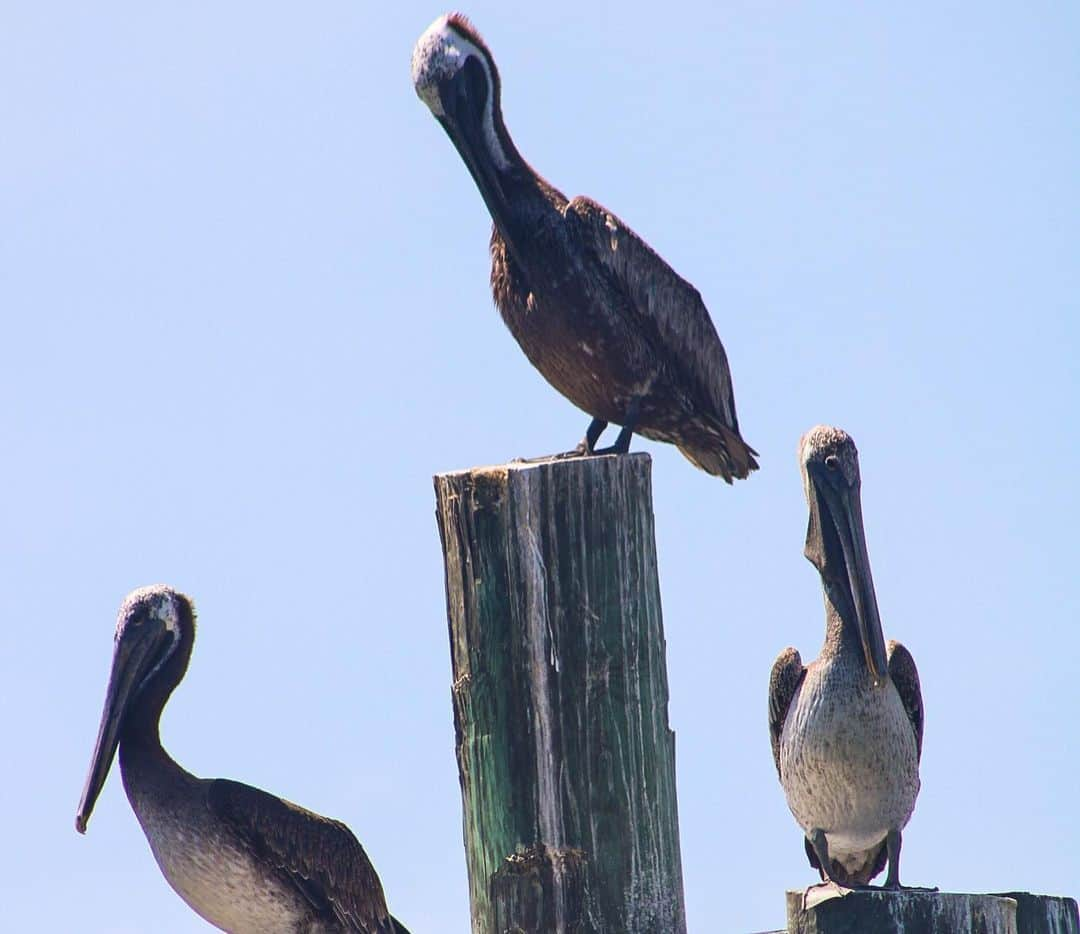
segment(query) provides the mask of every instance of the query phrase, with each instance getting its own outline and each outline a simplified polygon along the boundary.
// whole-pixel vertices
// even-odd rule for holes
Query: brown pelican
[[[155,586],[133,591],[121,605],[114,643],[114,655],[99,732],[76,819],[76,829],[83,834],[118,747],[124,788],[162,873],[173,888],[196,913],[220,929],[238,934],[361,932],[365,934],[408,934],[389,914],[379,880],[363,848],[344,824],[329,820],[261,790],[235,781],[199,779],[185,771],[162,749],[158,723],[165,703],[187,670],[195,633],[194,611],[189,598],[165,586]]]
[[[503,124],[499,73],[489,48],[464,16],[450,13],[437,19],[418,40],[412,58],[412,79],[417,92],[452,140],[476,183],[493,219],[491,287],[499,313],[530,361],[555,388],[593,418],[583,441],[571,455],[628,451],[632,433],[675,444],[697,466],[730,482],[757,468],[755,453],[740,436],[726,354],[698,291],[678,275],[624,223],[596,202],[580,196],[570,200],[536,173],[519,154]],[[623,427],[615,443],[607,450],[594,447],[609,422]]]
[[[800,442],[800,461],[810,518],[804,554],[820,572],[826,609],[826,637],[819,657],[804,668],[799,653],[790,647],[781,652],[772,669],[769,690],[769,725],[774,761],[791,811],[804,831],[807,857],[823,878],[846,887],[864,886],[889,863],[886,888],[900,888],[899,867],[901,833],[912,813],[920,785],[919,772],[923,731],[923,709],[918,673],[909,651],[896,641],[884,642],[863,530],[858,454],[852,439],[840,429],[820,425],[807,433]]]

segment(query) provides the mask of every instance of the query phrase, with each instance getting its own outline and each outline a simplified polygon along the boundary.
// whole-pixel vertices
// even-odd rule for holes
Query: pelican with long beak
[[[807,857],[823,878],[846,888],[866,886],[889,862],[885,888],[900,889],[899,862],[902,831],[911,816],[920,787],[919,770],[923,733],[923,708],[919,678],[912,656],[899,642],[884,640],[863,528],[858,454],[853,440],[840,429],[820,425],[807,433],[800,442],[800,461],[809,516],[805,555],[820,573],[825,601],[825,642],[817,659],[804,667],[797,649],[790,647],[781,652],[772,669],[769,690],[769,729],[774,760],[790,810],[804,832]]]
[[[115,636],[113,661],[99,732],[75,822],[77,831],[84,833],[118,748],[123,785],[155,858],[168,883],[197,914],[220,929],[235,934],[307,934],[341,932],[368,934],[408,934],[389,914],[379,879],[360,843],[344,824],[318,815],[251,786],[232,781],[200,779],[183,770],[164,750],[159,739],[159,722],[164,705],[187,670],[195,634],[194,610],[188,598],[169,587],[157,586],[134,590],[122,603]]]
[[[700,294],[622,221],[593,200],[580,196],[569,199],[532,169],[515,148],[502,118],[500,77],[492,53],[469,20],[457,13],[440,16],[418,39],[411,59],[414,89],[449,136],[475,182],[493,222],[490,245],[492,293],[503,320],[533,366],[567,399],[593,417],[582,443],[566,456],[626,452],[633,434],[673,444],[698,467],[729,482],[758,468],[754,451],[740,435],[726,353]],[[614,445],[600,449],[595,445],[609,423],[622,426]]]

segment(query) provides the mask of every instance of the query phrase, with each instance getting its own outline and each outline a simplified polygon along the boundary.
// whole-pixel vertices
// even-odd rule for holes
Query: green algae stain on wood
[[[437,518],[443,543],[453,676],[452,690],[474,934],[533,931],[608,934],[685,931],[674,769],[674,737],[667,723],[668,688],[651,501],[650,458],[637,454],[497,467],[436,476]]]

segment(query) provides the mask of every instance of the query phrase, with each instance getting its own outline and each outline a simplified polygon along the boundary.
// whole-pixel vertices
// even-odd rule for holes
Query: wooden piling
[[[839,890],[820,887],[787,892],[787,934],[864,934],[869,931],[884,934],[1080,934],[1076,901],[1070,898],[1016,893],[1000,895],[908,890],[893,892],[881,890],[849,891],[840,897]],[[820,900],[824,893],[838,896]]]
[[[1080,913],[1076,899],[1063,896],[1037,895],[1025,892],[1002,893],[1003,897],[1014,900],[1017,904],[1017,934],[1080,934]]]
[[[438,521],[444,550],[457,754],[462,793],[473,934],[685,934],[685,921],[676,800],[674,736],[667,721],[668,690],[651,499],[650,458],[642,453],[491,467],[438,475],[435,479]]]

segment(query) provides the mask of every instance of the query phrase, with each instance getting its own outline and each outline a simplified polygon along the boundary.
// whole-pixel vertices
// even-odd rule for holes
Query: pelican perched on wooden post
[[[800,440],[800,462],[810,518],[804,554],[820,573],[825,600],[826,628],[824,644],[817,659],[804,667],[798,651],[790,647],[781,652],[772,669],[769,690],[769,729],[774,760],[790,809],[804,831],[807,857],[823,878],[846,887],[864,886],[888,864],[886,888],[900,888],[899,865],[901,834],[912,813],[920,786],[919,771],[923,733],[923,708],[918,674],[911,654],[897,641],[884,642],[863,528],[858,454],[853,440],[840,429],[818,425]]]
[[[617,217],[592,200],[580,196],[570,200],[537,174],[519,154],[502,120],[500,75],[489,48],[465,17],[453,13],[438,18],[418,40],[412,58],[412,78],[418,94],[448,134],[470,172],[493,219],[491,285],[496,305],[509,329],[533,365],[565,397],[593,417],[582,443],[570,455],[628,451],[632,433],[674,444],[697,466],[730,482],[756,469],[755,452],[740,436],[727,357],[700,295]],[[594,446],[609,422],[623,427],[612,447],[600,450]]]
[[[113,662],[99,731],[76,820],[76,829],[83,834],[118,748],[124,788],[165,879],[193,910],[210,923],[233,934],[329,934],[334,931],[367,934],[408,934],[389,913],[378,876],[359,842],[344,824],[320,816],[256,788],[229,780],[195,778],[172,760],[161,745],[158,725],[165,703],[187,670],[195,633],[194,611],[190,599],[166,586],[154,586],[133,591],[122,604],[115,636]]]

